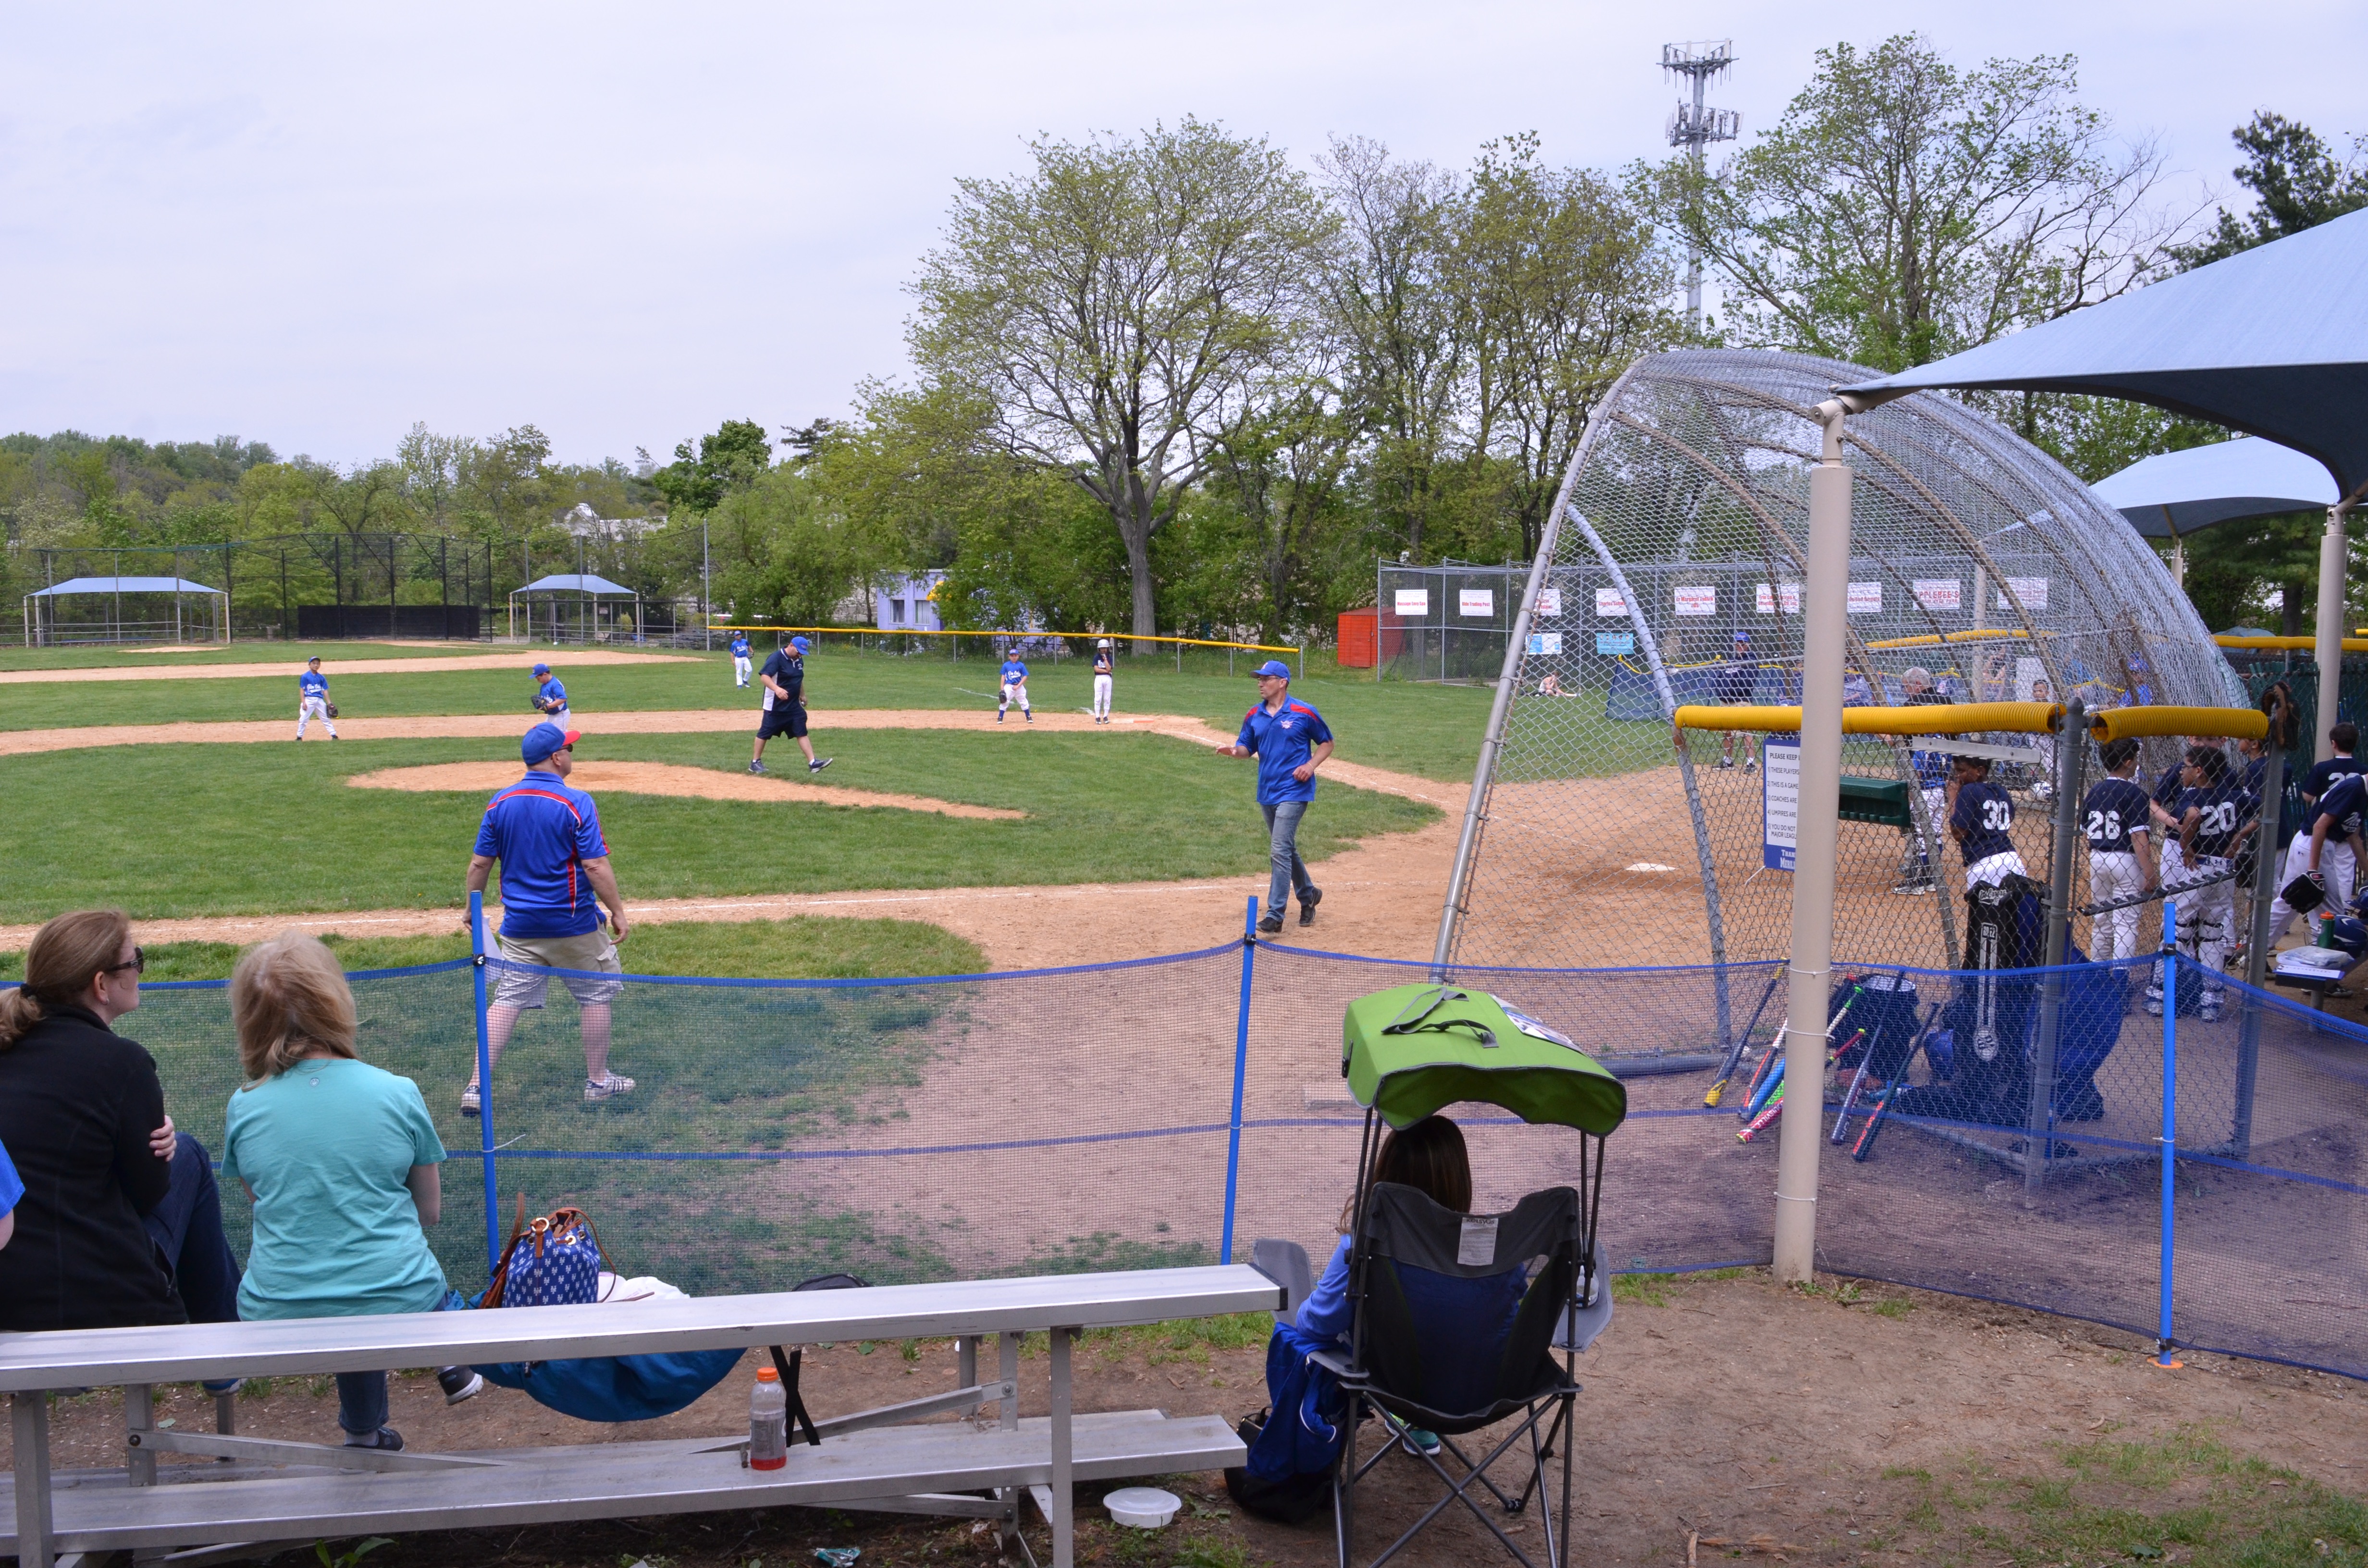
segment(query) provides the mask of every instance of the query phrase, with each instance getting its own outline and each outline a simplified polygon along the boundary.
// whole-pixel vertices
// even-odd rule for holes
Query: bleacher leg
[[[11,1395],[16,1508],[19,1568],[53,1568],[51,1506],[48,1419],[48,1393],[42,1391],[17,1392]]]
[[[999,1426],[1003,1430],[1016,1431],[1019,1424],[1019,1403],[1016,1394],[1019,1347],[1022,1335],[1015,1331],[998,1334],[998,1375],[1001,1380],[1012,1383],[1015,1391],[1015,1398],[998,1403]]]
[[[154,1428],[154,1394],[152,1385],[127,1385],[123,1392],[126,1429],[128,1433],[146,1433]],[[136,1487],[154,1485],[156,1478],[155,1458],[153,1451],[143,1447],[129,1449],[127,1462],[130,1484]]]
[[[1074,1533],[1072,1399],[1072,1341],[1079,1330],[1055,1326],[1049,1335],[1051,1400],[1050,1420],[1053,1554],[1054,1568],[1074,1568]]]

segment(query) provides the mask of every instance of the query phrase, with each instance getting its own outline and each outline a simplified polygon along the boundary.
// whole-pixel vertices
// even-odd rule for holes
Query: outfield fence
[[[1352,997],[1431,974],[1429,967],[1239,941],[1167,958],[1046,971],[883,981],[748,981],[629,977],[614,1005],[616,1069],[639,1080],[632,1095],[586,1104],[574,1005],[555,982],[547,1011],[528,1014],[491,1077],[482,1122],[460,1114],[494,959],[354,974],[364,1058],[418,1081],[451,1155],[434,1243],[454,1284],[473,1291],[517,1209],[585,1208],[620,1272],[661,1276],[696,1293],[780,1289],[839,1269],[879,1282],[1190,1263],[1246,1256],[1255,1237],[1287,1236],[1325,1256],[1353,1175],[1360,1115],[1339,1076],[1339,1018]],[[1837,965],[1846,994],[1879,994],[1926,1023],[1976,1018],[2026,1040],[2052,987],[2063,1000],[2050,1133],[2032,1138],[2021,1108],[2029,1075],[2002,1088],[1970,1027],[1924,1041],[1895,1072],[1906,1093],[1860,1162],[1861,1114],[1825,1155],[1817,1264],[1834,1273],[2036,1308],[2189,1346],[2368,1378],[2368,1030],[2227,980],[2224,1006],[2207,1021],[2194,966],[2177,960],[2169,1028],[2136,1000],[2150,963],[1989,974]],[[1741,1142],[1752,1064],[1779,1028],[1781,964],[1622,970],[1454,969],[1448,977],[1556,1024],[1628,1079],[1630,1119],[1610,1141],[1602,1222],[1608,1257],[1621,1273],[1680,1272],[1770,1261],[1777,1128]],[[124,1028],[156,1055],[174,1117],[219,1157],[223,1108],[240,1079],[222,983],[153,984]],[[1577,1176],[1577,1137],[1470,1106],[1462,1110],[1482,1207]],[[1722,1047],[1716,994],[1725,986],[1748,1050],[1720,1108],[1702,1105]],[[226,1219],[241,1254],[249,1226],[243,1194],[225,1193]]]

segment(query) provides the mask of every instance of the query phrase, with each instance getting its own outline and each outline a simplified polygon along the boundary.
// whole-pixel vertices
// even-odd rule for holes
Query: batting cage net
[[[1672,730],[1680,705],[1798,704],[1809,477],[1822,441],[1813,405],[1873,371],[1802,356],[1702,350],[1649,357],[1629,369],[1599,407],[1577,451],[1540,557],[1534,610],[1513,662],[1511,702],[1484,796],[1451,951],[1457,962],[1534,966],[1752,962],[1787,952],[1798,749],[1792,737]],[[1844,457],[1854,472],[1844,701],[1871,706],[2080,699],[2091,709],[2134,704],[2245,705],[2248,694],[2149,546],[2062,466],[1994,421],[1939,394],[1918,393],[1846,420]],[[1948,739],[1845,738],[1835,950],[1935,969],[1958,967],[1966,940],[1964,866],[1943,818],[1952,756],[1982,754],[2013,805],[2009,835],[2031,876],[2045,881],[2050,862],[2052,737],[1998,733]],[[2140,778],[2148,788],[2177,757],[2180,741],[2145,742]],[[2096,951],[2085,917],[2073,934],[2084,954]]]
[[[1354,1176],[1360,1115],[1339,1075],[1341,1016],[1353,997],[1429,976],[1429,967],[1242,944],[1152,960],[1070,970],[876,983],[627,979],[614,1003],[615,1069],[637,1080],[631,1094],[587,1103],[575,1004],[557,983],[494,1068],[481,1121],[460,1110],[476,1050],[476,996],[468,962],[354,975],[363,1059],[417,1081],[447,1145],[443,1220],[428,1233],[453,1286],[473,1294],[515,1216],[574,1204],[592,1216],[610,1266],[702,1294],[776,1290],[838,1270],[878,1283],[1247,1259],[1258,1237],[1284,1237],[1326,1257]],[[1838,963],[1817,1265],[1833,1272],[2021,1304],[2156,1335],[2166,1275],[2177,1342],[2368,1377],[2368,1031],[2231,982],[2218,1019],[2199,1015],[2195,969],[2178,960],[2169,1029],[2136,1004],[2149,964],[1961,973],[1910,966]],[[1618,970],[1459,968],[1449,977],[1559,1027],[1627,1080],[1629,1118],[1609,1141],[1601,1224],[1608,1261],[1622,1274],[1695,1270],[1770,1261],[1777,1132],[1768,1108],[1781,964]],[[223,984],[154,985],[124,1026],[155,1054],[173,1116],[216,1156],[239,1070]],[[1578,1136],[1468,1105],[1450,1111],[1466,1128],[1481,1209],[1577,1176]],[[1983,1043],[2028,1041],[2051,994],[2063,1017],[2049,1102],[2033,1136],[2027,1052]],[[1722,987],[1741,1000],[1746,1050],[1722,1056],[1707,1020]],[[247,1200],[233,1187],[222,1196],[235,1250],[246,1254]]]

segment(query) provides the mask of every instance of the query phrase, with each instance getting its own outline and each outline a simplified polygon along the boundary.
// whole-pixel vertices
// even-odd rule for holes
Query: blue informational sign
[[[1560,631],[1549,632],[1532,632],[1528,639],[1528,653],[1534,656],[1559,656],[1563,651],[1563,635]]]
[[[1634,653],[1634,636],[1633,631],[1612,632],[1597,632],[1595,636],[1595,652],[1600,655],[1626,655]]]
[[[1800,750],[1798,736],[1766,734],[1761,747],[1763,791],[1763,868],[1789,871],[1795,869],[1799,807]]]

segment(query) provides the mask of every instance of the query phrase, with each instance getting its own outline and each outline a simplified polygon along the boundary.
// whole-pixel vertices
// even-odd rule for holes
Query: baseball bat
[[[1738,1142],[1749,1142],[1758,1132],[1774,1121],[1782,1111],[1782,1090],[1781,1083],[1764,1108],[1736,1135]]]
[[[1721,1064],[1717,1077],[1705,1093],[1704,1108],[1715,1108],[1725,1088],[1739,1067],[1759,1017],[1783,975],[1782,969],[1771,973],[1768,983],[1745,1028],[1731,1044]]]
[[[1780,1091],[1784,1076],[1782,1067],[1782,1053],[1770,1046],[1766,1064],[1770,1070],[1757,1083],[1741,1113],[1742,1118],[1748,1121],[1762,1110],[1774,1094]]]
[[[1877,1098],[1851,1150],[1851,1159],[1856,1163],[1863,1163],[1869,1158],[1880,1127],[1887,1113],[1894,1096],[1899,1090],[1895,1085]]]
[[[1830,1141],[1837,1145],[1842,1142],[1846,1135],[1847,1125],[1867,1076],[1873,1052],[1870,1045],[1854,1072],[1850,1084],[1839,1110]]]

